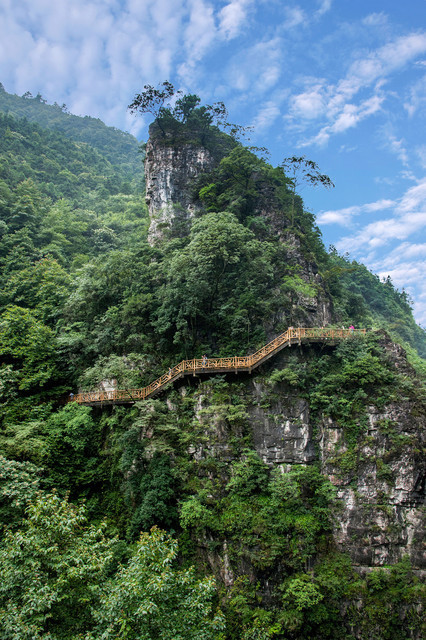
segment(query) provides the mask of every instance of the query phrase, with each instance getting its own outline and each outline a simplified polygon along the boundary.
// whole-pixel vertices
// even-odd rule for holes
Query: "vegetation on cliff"
[[[274,168],[222,130],[212,108],[201,107],[197,96],[183,96],[158,119],[153,131],[159,144],[206,144],[216,153],[216,167],[191,185],[200,210],[189,226],[170,225],[163,243],[151,247],[147,241],[149,221],[143,194],[142,166],[135,168],[135,140],[92,119],[79,119],[40,98],[10,96],[1,90],[0,99],[0,175],[0,419],[0,490],[1,546],[0,626],[4,638],[211,638],[232,640],[372,638],[397,640],[421,635],[420,587],[407,559],[362,576],[332,541],[341,502],[315,455],[312,464],[286,464],[282,474],[260,459],[253,442],[252,415],[262,413],[275,421],[274,403],[300,398],[310,408],[314,442],[328,419],[339,426],[344,444],[327,463],[341,483],[355,483],[369,439],[367,407],[404,403],[412,426],[422,417],[421,381],[403,356],[393,360],[384,328],[404,344],[419,372],[426,352],[425,332],[414,323],[407,296],[344,255],[325,251],[318,228],[282,167]],[[262,345],[269,333],[312,321],[319,302],[327,304],[336,325],[370,326],[382,332],[329,349],[317,346],[289,355],[274,372],[273,364],[258,373],[255,391],[248,377],[232,381],[220,375],[202,383],[189,380],[184,392],[174,388],[165,399],[102,410],[62,402],[71,389],[93,387],[115,378],[120,388],[143,386],[184,356],[245,354]],[[385,445],[374,461],[380,479],[392,488],[392,462],[404,451],[410,459],[422,456],[416,428],[408,435],[384,419],[380,425]],[[383,513],[389,507],[383,494]]]

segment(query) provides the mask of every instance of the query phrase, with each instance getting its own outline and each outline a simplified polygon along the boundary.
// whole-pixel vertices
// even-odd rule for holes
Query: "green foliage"
[[[5,284],[3,289],[0,293],[0,304],[5,306],[13,303],[22,307],[33,309],[42,322],[46,324],[53,324],[60,314],[65,301],[68,297],[71,279],[68,273],[52,258],[46,257],[23,269],[14,272]]]
[[[249,128],[227,122],[227,111],[223,102],[218,102],[211,105],[199,106],[200,98],[194,94],[183,95],[181,91],[176,91],[170,82],[165,81],[156,88],[151,85],[145,85],[143,91],[135,96],[133,101],[128,108],[131,113],[151,113],[155,119],[150,128],[150,135],[159,139],[166,144],[193,143],[202,145],[211,150],[215,154],[224,155],[222,147],[227,151],[234,146],[236,140],[240,135],[245,135]],[[175,103],[172,107],[172,98],[175,98]],[[227,131],[228,135],[223,134],[223,130]]]
[[[57,375],[57,348],[54,335],[51,329],[43,324],[30,310],[14,305],[9,305],[0,317],[0,354],[5,364],[11,365],[10,373],[16,385],[19,390],[28,390],[44,386]]]
[[[119,389],[132,389],[141,387],[141,368],[144,366],[145,362],[142,356],[136,353],[129,353],[124,356],[120,356],[113,354],[106,356],[100,356],[92,367],[85,370],[79,381],[79,385],[82,389],[91,390],[98,387],[101,382],[107,380],[114,380]]]
[[[0,458],[0,517],[4,526],[0,594],[2,638],[23,638],[218,638],[241,640],[316,638],[346,640],[357,632],[367,638],[404,638],[404,629],[421,627],[416,607],[421,589],[406,562],[362,577],[354,572],[347,558],[330,553],[336,490],[316,466],[287,465],[282,473],[267,467],[253,450],[250,416],[257,410],[243,376],[232,386],[223,375],[202,383],[187,379],[186,395],[170,390],[167,398],[126,407],[91,408],[54,402],[77,388],[93,389],[104,379],[116,379],[120,388],[142,387],[185,356],[247,354],[263,344],[270,333],[313,320],[309,309],[331,295],[338,323],[384,326],[423,353],[424,332],[414,324],[407,296],[334,251],[327,256],[312,214],[306,211],[296,189],[297,175],[273,167],[237,142],[222,104],[201,106],[197,95],[176,95],[168,84],[141,96],[143,109],[153,108],[156,119],[151,131],[159,144],[204,144],[216,160],[216,168],[194,183],[194,200],[201,206],[185,228],[174,228],[161,246],[149,247],[146,238],[148,218],[135,159],[135,140],[92,119],[77,119],[57,105],[47,106],[41,96],[17,98],[0,90],[0,107],[9,109],[9,115],[0,115],[0,350],[1,451],[13,460]],[[325,345],[293,349],[283,366],[266,375],[265,405],[283,390],[306,398],[314,428],[330,416],[343,433],[342,447],[329,462],[349,481],[356,474],[367,424],[366,405],[381,407],[402,397],[419,398],[419,390],[410,368],[396,370],[384,352],[385,334],[363,338],[354,337],[330,348]],[[76,504],[84,500],[89,519],[98,523],[105,514],[109,528],[132,541],[155,524],[179,535],[181,567],[195,560],[205,576],[208,564],[233,583],[220,594],[228,624],[225,632],[221,613],[214,613],[215,589],[212,578],[197,580],[193,571],[176,567],[177,543],[156,528],[130,547],[106,537],[104,525],[89,526],[83,509],[58,498],[66,493]],[[378,427],[386,442],[386,453],[375,461],[378,481],[392,483],[391,457],[413,444],[385,421]],[[315,164],[307,162],[306,179],[324,181]],[[39,489],[54,486],[58,494],[42,494]],[[425,365],[417,356],[418,372]]]
[[[181,526],[191,528],[198,535],[226,539],[230,561],[238,571],[248,563],[256,569],[267,572],[271,580],[278,561],[289,572],[302,568],[315,551],[323,536],[331,528],[331,508],[335,493],[333,486],[315,467],[294,467],[287,473],[276,472],[269,476],[268,469],[253,452],[245,452],[242,459],[233,463],[224,496],[214,501],[207,500],[202,491],[197,498],[192,497],[182,505]],[[199,503],[190,515],[190,509],[196,499]],[[200,520],[195,519],[198,512]]]
[[[281,165],[286,172],[290,177],[289,182],[292,195],[291,202],[291,216],[292,224],[294,224],[294,220],[296,197],[296,190],[300,190],[303,183],[313,186],[322,186],[326,188],[331,188],[335,186],[331,179],[325,174],[321,174],[319,167],[316,162],[308,159],[304,156],[300,157],[292,156],[284,159]]]
[[[258,216],[262,208],[269,206],[275,208],[281,207],[285,209],[289,199],[289,192],[287,188],[287,181],[282,170],[274,168],[258,157],[247,148],[238,146],[222,159],[217,169],[207,176],[209,183],[202,187],[199,192],[199,197],[209,211],[221,211],[226,210],[235,214],[240,222],[253,224],[253,217]]]
[[[380,281],[379,277],[371,273],[364,265],[349,259],[348,255],[342,256],[332,247],[330,253],[330,261],[325,276],[329,285],[342,319],[345,324],[356,322],[361,326],[372,326],[385,328],[399,342],[407,343],[416,349],[419,355],[424,358],[426,354],[426,332],[416,324],[412,314],[409,297],[404,290],[399,291],[393,286],[389,277],[384,281]]]
[[[42,470],[31,463],[8,460],[4,456],[0,456],[0,526],[10,529],[23,518],[24,509],[35,499],[38,493],[42,479]]]
[[[261,293],[271,280],[272,275],[268,260],[268,247],[262,247],[251,232],[237,221],[231,213],[207,214],[193,223],[188,245],[173,252],[167,266],[166,281],[157,295],[164,301],[158,311],[157,334],[169,341],[173,335],[173,343],[185,346],[184,354],[194,352],[198,341],[207,341],[226,335],[230,337],[232,346],[241,350],[241,342],[246,345],[248,327],[259,319],[264,308]]]
[[[129,134],[112,127],[107,127],[101,120],[87,116],[83,118],[68,113],[66,105],[50,105],[39,95],[34,97],[28,92],[21,97],[8,93],[0,86],[0,110],[17,119],[23,119],[37,124],[44,129],[48,129],[62,134],[68,138],[94,148],[116,167],[120,167],[122,173],[131,179],[138,170],[140,162],[138,141]]]
[[[215,586],[213,578],[197,579],[193,569],[179,570],[174,567],[178,544],[163,532],[155,528],[150,533],[142,534],[134,550],[124,550],[116,538],[107,537],[104,524],[88,526],[84,507],[77,507],[53,494],[38,492],[39,470],[29,464],[17,464],[0,458],[0,494],[2,501],[12,501],[7,515],[22,517],[22,505],[26,506],[26,518],[8,530],[0,544],[0,632],[5,640],[48,638],[55,640],[75,638],[155,638],[174,639],[201,638],[213,640],[224,627],[223,615],[213,608]],[[117,568],[119,557],[126,562]]]
[[[125,176],[120,176],[120,172],[100,153],[90,146],[72,141],[60,133],[46,130],[25,120],[17,120],[10,116],[0,113],[0,178],[6,181],[9,187],[16,187],[27,179],[32,179],[44,194],[55,200],[61,197],[81,200],[85,190],[96,189],[106,195],[119,193]],[[12,231],[25,220],[29,221],[34,214],[30,201],[24,192],[19,203],[19,209],[12,207],[10,220]]]
[[[88,526],[83,509],[74,506],[54,495],[39,495],[28,507],[28,517],[17,531],[7,532],[0,548],[1,559],[0,570],[0,623],[1,635],[5,640],[46,638],[63,639],[73,638],[91,628],[93,623],[91,609],[97,597],[100,583],[105,580],[107,567],[112,560],[115,541],[106,539],[103,526]]]
[[[101,637],[106,640],[120,638],[128,640],[150,640],[155,637],[161,640],[214,640],[224,628],[224,620],[220,611],[214,611],[212,603],[215,594],[214,581],[211,577],[197,580],[193,570],[177,570],[172,566],[177,554],[177,544],[163,532],[155,528],[151,532],[141,534],[134,553],[127,565],[123,566],[112,580],[104,585],[99,609],[95,613],[97,624],[96,633],[89,638]]]
[[[91,408],[71,403],[51,415],[46,422],[44,429],[47,444],[44,462],[50,470],[50,478],[55,487],[70,491],[72,497],[83,496],[88,497],[97,493],[101,487],[107,471],[104,467],[105,464],[102,459],[102,434],[99,423],[95,423],[91,414]]]
[[[247,498],[259,492],[265,491],[268,483],[268,472],[265,466],[254,452],[248,450],[244,452],[244,458],[232,464],[230,475],[230,479],[225,488],[229,493],[242,498]]]
[[[136,537],[140,531],[146,531],[156,524],[169,530],[173,530],[177,523],[177,511],[176,502],[178,487],[175,474],[171,466],[169,456],[156,452],[151,460],[144,465],[143,473],[137,474],[134,470],[126,481],[130,491],[133,504],[133,513],[128,531],[132,538]]]
[[[275,369],[271,374],[268,379],[268,383],[273,386],[279,383],[284,382],[292,386],[298,386],[300,382],[300,376],[295,367],[291,366],[288,366],[281,369]]]
[[[395,374],[390,363],[377,344],[377,338],[372,336],[366,340],[361,336],[355,336],[349,340],[344,341],[329,355],[318,358],[314,361],[305,379],[308,390],[306,394],[314,411],[333,418],[344,430],[346,442],[351,446],[355,446],[360,435],[364,433],[366,422],[365,410],[369,403],[382,404],[390,398],[390,385],[395,379]]]
[[[120,467],[125,479],[124,484],[124,495],[132,515],[127,527],[127,534],[130,539],[137,537],[141,530],[148,530],[155,525],[172,530],[176,529],[178,523],[177,502],[180,487],[178,477],[171,459],[177,446],[178,430],[160,402],[151,401],[139,404],[137,415],[133,418],[131,427],[122,435],[122,454]]]

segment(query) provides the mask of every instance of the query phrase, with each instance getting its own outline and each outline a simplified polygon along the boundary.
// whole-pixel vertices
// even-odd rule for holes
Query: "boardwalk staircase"
[[[329,344],[334,344],[343,339],[366,333],[365,329],[291,328],[273,340],[251,355],[216,358],[204,358],[184,360],[170,369],[160,377],[144,388],[106,391],[84,392],[69,396],[69,401],[91,406],[114,404],[132,404],[138,401],[147,399],[159,393],[167,386],[186,375],[197,375],[236,372],[234,373],[246,372],[250,373],[257,367],[286,347],[296,344],[315,342],[323,342]]]

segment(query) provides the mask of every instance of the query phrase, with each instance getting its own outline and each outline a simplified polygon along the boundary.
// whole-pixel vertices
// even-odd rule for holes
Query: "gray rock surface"
[[[177,146],[168,145],[151,137],[146,145],[145,168],[146,190],[146,200],[150,217],[150,225],[148,237],[150,244],[154,244],[163,239],[166,230],[169,230],[176,221],[184,222],[192,217],[197,207],[194,203],[191,188],[196,178],[202,173],[211,170],[215,164],[213,157],[207,149],[189,144],[184,144]]]

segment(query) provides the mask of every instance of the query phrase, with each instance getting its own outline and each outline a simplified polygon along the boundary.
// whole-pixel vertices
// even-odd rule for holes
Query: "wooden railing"
[[[106,391],[83,392],[75,395],[70,394],[69,401],[90,405],[122,403],[132,403],[152,397],[166,386],[184,375],[193,374],[201,374],[227,372],[250,372],[255,368],[277,353],[284,347],[305,342],[331,342],[366,333],[366,329],[353,329],[303,328],[290,328],[273,340],[251,355],[217,358],[201,358],[182,361],[170,369],[160,377],[144,388]]]

